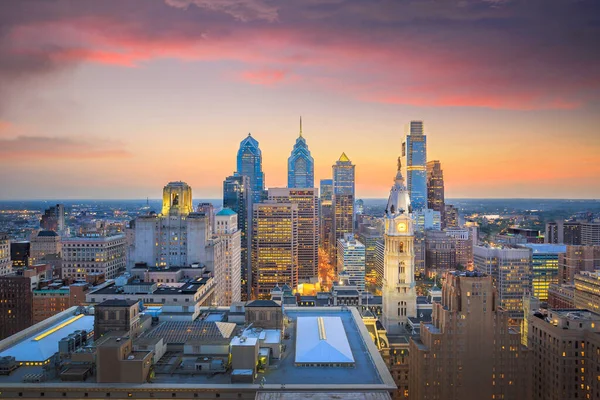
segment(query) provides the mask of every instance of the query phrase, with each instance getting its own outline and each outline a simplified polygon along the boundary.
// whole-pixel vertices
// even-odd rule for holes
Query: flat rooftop
[[[58,343],[61,339],[78,330],[84,330],[88,333],[94,331],[94,317],[81,314],[79,315],[69,315],[65,318],[58,320],[41,331],[36,332],[26,336],[11,346],[1,351],[0,352],[0,357],[9,356],[14,356],[17,362],[44,362],[58,351]]]

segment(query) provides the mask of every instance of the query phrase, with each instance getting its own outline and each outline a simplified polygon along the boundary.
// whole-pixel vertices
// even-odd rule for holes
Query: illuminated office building
[[[57,204],[45,210],[40,222],[40,226],[42,230],[49,230],[57,232],[60,236],[65,235],[66,231],[65,216],[64,204]]]
[[[440,212],[441,220],[444,221],[445,201],[445,196],[443,172],[440,161],[434,160],[426,163],[427,181],[427,208]]]
[[[251,246],[252,220],[252,198],[250,186],[250,178],[244,175],[236,176],[228,176],[223,183],[223,208],[229,208],[238,214],[238,228],[241,233],[241,282],[242,300],[247,300],[249,291],[248,283],[249,279],[251,260],[250,248]]]
[[[331,245],[331,241],[333,233],[333,205],[332,201],[333,197],[333,179],[322,179],[320,182],[320,196],[319,200],[320,210],[319,214],[320,218],[320,222],[319,226],[320,232],[319,236],[320,242],[320,246],[328,252],[329,252]]]
[[[562,245],[542,244],[525,244],[521,246],[531,250],[532,274],[532,295],[542,301],[547,301],[548,297],[548,289],[550,284],[558,283],[559,279],[559,271],[558,264],[559,254],[566,252],[566,246]]]
[[[359,292],[363,292],[365,289],[365,246],[355,238],[353,234],[345,234],[343,239],[338,239],[337,246],[337,269],[338,275],[343,272],[348,278],[349,284],[356,287]]]
[[[318,254],[319,232],[318,199],[317,189],[313,188],[268,188],[268,199],[280,203],[286,203],[297,204],[297,229],[298,263],[298,278],[300,282],[306,282],[318,277]]]
[[[62,243],[60,235],[56,231],[51,230],[32,231],[30,242],[30,265],[32,265],[43,262],[47,256],[53,256],[60,257],[62,253]]]
[[[0,233],[0,276],[9,274],[12,270],[11,251],[10,253],[11,247],[10,240],[8,235],[4,233]]]
[[[297,139],[290,156],[288,159],[288,188],[314,188],[314,161],[302,132],[302,120],[300,117],[300,127],[299,136]]]
[[[336,163],[332,168],[333,172],[333,231],[331,243],[331,252],[332,258],[336,258],[336,246],[337,240],[343,238],[345,233],[353,233],[354,223],[355,178],[355,167],[345,153],[342,154]]]
[[[580,245],[581,245],[581,223],[577,221],[567,221],[557,220],[555,221],[547,222],[545,231],[544,242],[550,244]]]
[[[573,298],[574,306],[577,308],[587,309],[600,314],[600,269],[593,272],[587,271],[583,271],[575,275],[574,280],[574,288]]]
[[[238,227],[238,215],[232,210],[228,208],[224,208],[215,215],[215,235],[220,238],[224,247],[224,261],[215,265],[222,266],[221,270],[214,270],[216,288],[216,303],[220,306],[228,306],[235,302],[241,301],[241,239],[241,233]]]
[[[564,284],[569,284],[573,282],[576,274],[584,271],[588,271],[592,272],[600,268],[600,246],[566,245],[566,252],[559,254],[558,269],[559,267],[559,283]]]
[[[475,270],[486,274],[492,276],[494,284],[497,290],[499,305],[508,312],[511,318],[519,319],[523,318],[523,298],[525,294],[530,294],[532,285],[531,258],[531,253],[528,248],[496,247],[474,246],[474,266]]]
[[[215,215],[214,206],[212,203],[206,202],[202,202],[204,203],[199,203],[197,207],[197,212],[201,214],[205,214],[208,219],[209,225],[209,230],[210,232],[214,232],[215,226]]]
[[[586,222],[581,224],[581,244],[591,246],[600,246],[600,222]]]
[[[457,265],[456,260],[456,240],[442,231],[430,230],[425,232],[425,242],[426,252],[425,256],[426,264],[426,274],[431,277],[441,275],[446,271],[455,269]]]
[[[412,215],[413,219],[415,223],[415,231],[420,233],[424,232],[428,230],[441,230],[442,224],[441,216],[440,212],[432,209],[422,209],[418,210],[413,210]]]
[[[506,311],[496,306],[496,291],[489,276],[471,272],[453,272],[447,274],[442,289],[441,302],[433,302],[432,322],[421,325],[420,336],[411,338],[409,352],[409,399],[477,400],[484,399],[529,399],[530,393],[529,352],[521,343],[520,333],[509,327],[509,315]]]
[[[252,299],[270,299],[271,291],[277,286],[286,284],[292,288],[297,286],[298,282],[298,204],[288,203],[279,203],[272,201],[267,201],[253,205],[252,264],[252,277],[251,281],[252,293]]]
[[[377,243],[383,240],[382,236],[376,227],[371,226],[367,226],[362,228],[358,235],[358,239],[365,247],[365,280],[367,285],[367,289],[374,292],[381,289],[383,273],[383,268],[379,269],[377,267]]]
[[[10,256],[12,263],[13,268],[26,268],[29,266],[30,250],[30,245],[31,245],[29,241],[14,241],[10,243]],[[0,266],[0,271],[2,268]]]
[[[414,210],[418,210],[427,208],[427,200],[428,196],[427,185],[427,173],[426,169],[427,155],[426,136],[424,132],[422,121],[411,121],[409,125],[409,130],[402,143],[402,154],[403,168],[402,173],[406,178],[406,183],[410,196],[411,204]]]
[[[113,279],[126,270],[126,242],[125,235],[119,234],[120,235],[93,237],[73,237],[64,239],[62,243],[62,255],[63,259],[62,270],[62,278],[84,279],[90,274],[102,273],[106,279]]]
[[[464,228],[449,228],[444,230],[445,233],[454,240],[456,252],[456,264],[470,270],[473,269],[473,241],[471,237],[471,230]]]
[[[265,187],[264,176],[262,169],[262,154],[257,140],[252,137],[250,132],[247,137],[240,143],[240,147],[237,154],[237,169],[235,175],[241,175],[248,176],[250,180],[250,186],[253,204],[262,201],[263,193]]]
[[[444,214],[444,219],[443,224],[445,228],[459,227],[459,214],[458,210],[455,206],[447,204],[445,205]]]

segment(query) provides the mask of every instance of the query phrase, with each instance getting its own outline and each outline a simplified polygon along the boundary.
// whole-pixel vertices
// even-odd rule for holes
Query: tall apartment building
[[[545,235],[544,239],[545,243],[552,244],[579,245],[581,244],[581,223],[577,221],[566,221],[559,220],[546,223]]]
[[[374,292],[381,289],[382,277],[382,270],[378,270],[376,265],[377,263],[377,242],[381,241],[383,238],[376,227],[372,226],[363,226],[358,235],[358,239],[365,247],[365,279],[366,289]]]
[[[57,232],[60,235],[65,235],[66,231],[65,215],[64,204],[57,204],[54,206],[52,206],[45,210],[40,222],[40,226],[42,230],[49,230]]]
[[[444,232],[455,241],[456,261],[457,266],[461,266],[467,269],[473,269],[473,248],[472,231],[467,228],[447,228]]]
[[[531,249],[532,275],[532,295],[542,301],[548,300],[548,289],[550,284],[558,283],[559,270],[558,266],[559,260],[559,254],[566,252],[566,246],[553,244],[535,244],[529,243],[520,246]]]
[[[297,286],[298,280],[298,204],[288,203],[278,203],[271,200],[253,205],[252,263],[252,277],[251,281],[252,293],[252,298],[259,299],[270,299],[272,289],[276,286],[286,284],[293,288]]]
[[[229,208],[238,214],[238,228],[241,233],[241,282],[242,300],[248,300],[249,287],[248,283],[250,276],[251,256],[250,252],[251,244],[252,220],[252,199],[250,183],[250,178],[244,175],[236,176],[228,176],[223,183],[223,208]]]
[[[224,208],[215,215],[215,235],[220,238],[223,243],[225,255],[223,264],[223,269],[219,271],[214,271],[216,286],[216,303],[220,306],[228,306],[235,302],[241,301],[241,273],[242,269],[241,264],[241,233],[238,227],[238,215],[232,210],[228,208]]]
[[[7,233],[0,233],[0,277],[9,274],[12,270],[11,251],[10,253],[11,247],[10,239]]]
[[[509,327],[509,314],[504,310],[496,306],[496,292],[491,277],[471,272],[448,272],[442,288],[442,301],[433,303],[432,323],[421,323],[420,336],[411,338],[409,352],[409,399],[479,400],[484,399],[530,399],[529,362],[527,349],[521,345],[520,333]]]
[[[62,278],[85,279],[88,274],[100,273],[104,275],[106,279],[113,279],[126,269],[126,240],[123,234],[101,237],[73,237],[64,239],[62,243],[62,253],[63,257]]]
[[[331,248],[332,258],[336,258],[336,246],[337,240],[343,238],[345,233],[353,233],[354,223],[355,187],[355,167],[345,153],[342,153],[336,164],[332,166],[333,174],[333,196],[332,200],[333,206],[333,230],[331,242]]]
[[[257,203],[261,201],[262,199],[265,186],[264,174],[262,170],[262,153],[259,147],[258,141],[252,137],[250,132],[247,137],[241,141],[237,156],[236,162],[237,169],[234,175],[239,176],[247,176],[249,179],[252,202]]]
[[[333,179],[322,179],[320,182],[319,214],[320,218],[319,232],[320,247],[329,253],[331,245],[331,240],[333,232]]]
[[[337,274],[344,272],[348,278],[350,285],[355,286],[359,292],[365,291],[365,248],[364,244],[357,240],[353,234],[345,234],[343,239],[338,239],[337,246]]]
[[[591,246],[600,246],[600,222],[585,222],[581,224],[581,244]]]
[[[528,248],[496,247],[474,246],[474,268],[478,271],[490,275],[497,290],[497,296],[500,306],[509,313],[510,318],[523,318],[523,298],[525,294],[530,294],[532,286],[531,253]]]
[[[62,246],[61,237],[55,231],[47,230],[42,230],[40,231],[34,231],[31,236],[30,243],[30,260],[29,264],[32,265],[43,262],[46,257],[54,255],[54,256],[61,257],[62,251]]]
[[[406,183],[409,194],[412,207],[415,210],[427,208],[428,197],[427,184],[427,173],[426,169],[427,155],[426,136],[424,132],[422,121],[411,121],[409,125],[408,131],[402,143],[402,157],[403,165],[402,174],[406,179]]]
[[[456,260],[456,242],[454,238],[441,231],[430,230],[425,232],[425,246],[426,274],[429,276],[434,276],[443,274],[446,271],[455,269],[457,265]]]
[[[458,210],[455,206],[447,204],[445,205],[444,214],[444,219],[443,223],[444,227],[448,228],[453,227],[459,227],[459,214]]]
[[[300,117],[300,125],[299,136],[297,139],[290,156],[288,159],[288,188],[314,188],[314,161],[302,132],[302,121]]]
[[[596,313],[600,314],[600,270],[598,270],[593,272],[583,271],[575,275],[574,283],[573,301],[576,308],[587,309]]]
[[[440,161],[434,160],[426,163],[427,181],[427,208],[440,212],[442,222],[444,220],[445,204],[445,196],[443,172]]]
[[[559,283],[567,284],[572,283],[576,274],[585,271],[593,271],[600,268],[600,246],[571,246],[567,245],[565,253],[559,255],[559,260],[558,264],[559,272]]]
[[[532,380],[533,400],[544,400],[595,399],[600,398],[600,340],[600,315],[587,310],[569,309],[559,309],[549,310],[548,315],[543,315],[534,309],[527,316],[529,325],[528,332],[528,346],[531,351],[532,367]]]
[[[286,203],[297,204],[298,215],[297,226],[298,254],[298,277],[299,281],[309,281],[318,277],[318,267],[319,262],[318,255],[319,233],[318,196],[318,190],[315,188],[268,188],[268,199],[280,203]]]

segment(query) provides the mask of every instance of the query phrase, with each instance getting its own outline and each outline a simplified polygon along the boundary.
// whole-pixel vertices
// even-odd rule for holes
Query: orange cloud
[[[260,69],[258,70],[246,71],[241,74],[242,80],[248,83],[256,85],[262,85],[271,86],[286,80],[286,71],[275,69]]]
[[[18,136],[18,137],[7,139],[0,139],[0,158],[5,160],[29,162],[42,159],[49,160],[57,160],[74,159],[83,160],[88,159],[121,158],[128,157],[132,154],[121,148],[119,143],[108,142],[97,139],[90,141],[83,140],[78,138],[62,137]]]

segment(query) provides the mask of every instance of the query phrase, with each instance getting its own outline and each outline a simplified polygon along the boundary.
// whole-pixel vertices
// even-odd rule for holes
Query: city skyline
[[[314,181],[330,178],[330,166],[344,151],[356,166],[356,198],[385,198],[392,177],[386,167],[399,156],[406,125],[412,120],[424,120],[428,142],[428,160],[441,160],[448,198],[600,198],[598,153],[600,149],[598,80],[599,52],[592,49],[599,30],[592,17],[598,13],[598,2],[468,0],[460,2],[378,2],[376,7],[349,0],[274,3],[266,0],[241,0],[235,4],[202,0],[129,1],[124,3],[67,0],[50,3],[30,0],[2,4],[0,18],[0,163],[3,173],[1,199],[123,199],[155,197],[164,181],[187,181],[200,198],[220,198],[222,181],[236,169],[235,154],[248,131],[261,143],[266,187],[286,187],[289,150],[297,137],[298,115],[303,117],[303,133],[315,161]]]

